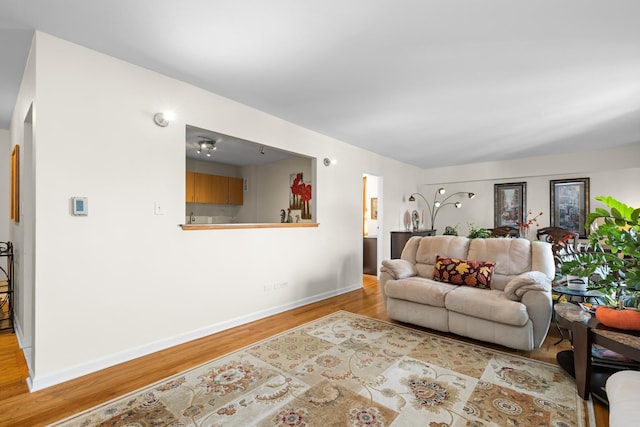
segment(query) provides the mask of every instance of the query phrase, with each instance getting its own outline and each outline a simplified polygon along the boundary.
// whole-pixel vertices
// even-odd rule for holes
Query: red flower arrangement
[[[297,173],[295,178],[291,186],[291,192],[293,196],[293,203],[290,208],[302,210],[301,215],[303,219],[310,219],[311,215],[309,211],[309,202],[312,198],[312,188],[311,184],[306,184],[302,181],[303,177],[302,173]]]
[[[302,180],[302,173],[298,173],[295,178],[293,183],[291,186],[291,191],[294,196],[300,196],[301,202],[309,202],[312,198],[312,188],[311,184],[305,184]]]
[[[526,222],[516,221],[516,225],[521,228],[524,232],[525,235],[528,234],[530,226],[532,225],[539,226],[538,219],[539,217],[543,215],[543,211],[539,212],[535,217],[529,218],[533,213],[530,209],[529,211],[526,218],[525,217]]]

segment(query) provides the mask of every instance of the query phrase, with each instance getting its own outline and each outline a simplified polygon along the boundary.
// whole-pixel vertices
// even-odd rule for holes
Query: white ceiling
[[[329,136],[411,164],[431,167],[597,149],[640,143],[640,0],[325,0],[121,0],[99,1],[75,0],[1,0],[0,7],[0,128],[7,128],[34,28],[190,83]]]
[[[187,126],[186,131],[186,157],[197,160],[219,163],[236,166],[259,166],[295,157],[302,157],[298,154],[295,155],[289,152],[216,132],[198,128],[193,126]],[[202,150],[198,153],[199,146],[203,139],[215,142],[215,150],[210,151],[211,156],[207,156],[207,150]]]

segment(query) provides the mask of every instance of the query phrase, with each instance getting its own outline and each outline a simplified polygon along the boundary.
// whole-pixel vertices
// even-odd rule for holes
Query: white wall
[[[258,167],[244,167],[242,172],[251,177],[248,182],[247,201],[247,208],[255,209],[255,214],[246,213],[244,205],[241,214],[248,214],[242,222],[276,223],[280,222],[280,209],[289,210],[290,177],[292,174],[303,173],[303,183],[313,183],[312,159],[300,157],[294,157]],[[310,202],[312,217],[311,222],[316,222],[314,208],[317,201],[316,186],[312,186],[312,198]],[[292,209],[291,213],[293,222],[296,222],[296,215],[300,215],[300,211]]]
[[[211,174],[215,174],[225,176],[237,177],[241,177],[240,168],[236,166],[201,160],[186,158],[186,170],[195,172]]]
[[[0,129],[0,163],[3,167],[0,167],[0,241],[5,242],[10,240],[9,230],[10,212],[10,163],[12,145],[11,145],[10,134],[8,130]]]
[[[597,196],[612,196],[629,205],[636,207],[640,206],[640,192],[637,187],[640,180],[640,142],[621,148],[554,156],[485,163],[435,169],[424,171],[420,191],[428,200],[432,200],[435,191],[440,187],[445,187],[448,195],[458,191],[474,192],[477,196],[472,200],[457,198],[463,202],[463,206],[460,210],[450,206],[444,207],[437,217],[436,224],[440,235],[446,226],[459,224],[459,235],[467,235],[469,222],[481,227],[492,228],[494,224],[494,183],[527,182],[527,210],[531,209],[535,213],[542,211],[543,215],[539,219],[540,227],[550,226],[550,180],[582,178],[590,178],[590,210],[603,205],[593,199]],[[534,237],[537,227],[532,227],[530,233]]]
[[[35,319],[21,318],[27,339],[32,328],[31,385],[37,389],[221,329],[359,287],[362,268],[362,174],[368,173],[382,177],[384,205],[378,208],[384,259],[389,257],[388,231],[402,229],[402,214],[413,206],[405,199],[419,188],[428,195],[433,187],[445,183],[449,191],[473,191],[479,195],[461,210],[447,210],[447,221],[493,224],[493,183],[531,175],[529,206],[548,210],[548,195],[542,190],[549,177],[591,176],[593,194],[611,194],[638,206],[637,194],[638,170],[628,163],[639,158],[637,148],[619,152],[619,168],[597,155],[554,160],[497,163],[424,171],[380,156],[308,130],[192,86],[41,33],[36,33],[36,49],[32,51],[11,123],[11,144],[23,143],[24,118],[33,101],[35,188],[23,196],[34,199],[26,211],[27,219],[35,219],[35,253],[31,253],[23,236],[25,220],[9,229],[24,266],[35,261],[35,277],[23,277],[24,294],[33,282],[35,296],[22,296],[35,304]],[[184,222],[185,179],[184,128],[188,124],[320,159],[337,158],[336,166],[316,165],[317,228],[195,231],[185,232],[177,225]],[[89,197],[89,217],[73,217],[68,213],[70,196]],[[168,128],[161,128],[152,123],[154,113],[174,109],[177,119]],[[153,215],[154,200],[166,206],[165,215]],[[264,291],[276,283],[287,283],[278,290]]]
[[[34,104],[36,100],[36,48],[34,43],[28,58],[23,78],[12,116],[10,133],[12,149],[14,145],[20,145],[20,173],[19,222],[10,222],[9,227],[10,238],[14,245],[14,263],[15,293],[14,317],[17,336],[29,369],[30,378],[34,377],[35,373],[34,369],[35,365],[33,351],[35,306],[34,286],[35,254],[34,250],[35,240],[35,193],[34,189],[35,173],[33,168],[34,152],[34,145],[33,124],[36,114]]]
[[[28,72],[12,119],[12,144],[20,142],[22,121],[30,103],[35,101],[34,136],[36,162],[35,193],[36,253],[34,351],[31,382],[36,389],[214,331],[361,286],[362,252],[361,217],[361,178],[364,170],[384,177],[384,193],[398,195],[385,205],[392,212],[401,211],[401,194],[416,191],[420,173],[419,169],[396,162],[305,129],[189,85],[41,33],[36,33],[35,73]],[[317,228],[184,231],[177,225],[184,222],[185,192],[184,125],[188,124],[320,159],[327,157],[339,160],[333,167],[316,166]],[[89,217],[74,217],[69,214],[69,199],[73,196],[89,197]],[[174,109],[176,121],[163,129],[153,123],[154,112]],[[153,215],[154,200],[167,207],[164,215]],[[390,215],[384,230],[394,229],[395,215]],[[287,283],[278,290],[264,291],[275,283]]]

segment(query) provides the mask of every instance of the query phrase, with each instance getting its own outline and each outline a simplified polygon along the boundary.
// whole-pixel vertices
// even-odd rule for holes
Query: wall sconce
[[[447,202],[451,197],[462,194],[466,194],[469,199],[473,199],[475,196],[475,194],[471,192],[457,192],[452,194],[441,201],[437,200],[438,195],[442,195],[446,193],[446,190],[443,188],[439,188],[434,195],[433,202],[431,205],[422,194],[418,193],[412,193],[408,200],[412,202],[416,201],[414,196],[418,196],[423,199],[429,211],[431,222],[431,229],[435,230],[435,221],[438,213],[441,208],[447,205],[453,205],[457,208],[461,208],[463,204],[459,201],[455,202]]]
[[[158,126],[163,127],[167,127],[169,124],[173,119],[174,118],[172,113],[164,112],[166,113],[159,112],[154,115],[154,121]]]
[[[323,164],[327,167],[332,166],[330,165],[334,165],[337,163],[336,159],[324,158],[323,160]]]

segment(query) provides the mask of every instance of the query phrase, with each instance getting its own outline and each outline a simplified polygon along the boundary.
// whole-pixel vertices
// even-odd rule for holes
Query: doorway
[[[362,225],[363,247],[363,274],[373,275],[377,276],[379,260],[381,259],[382,237],[381,227],[382,223],[382,196],[381,177],[372,174],[364,173],[362,179]]]
[[[19,195],[19,220],[13,223],[10,232],[16,254],[14,270],[16,276],[14,318],[16,335],[29,369],[29,377],[27,381],[30,387],[35,364],[35,240],[36,233],[35,226],[35,175],[34,170],[35,148],[33,120],[34,108],[32,103],[23,122],[22,155],[20,160],[19,175],[20,186]]]

